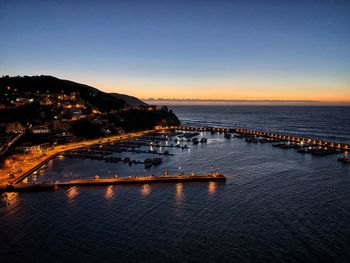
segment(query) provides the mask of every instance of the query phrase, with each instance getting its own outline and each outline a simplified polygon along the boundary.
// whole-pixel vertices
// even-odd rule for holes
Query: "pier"
[[[247,136],[261,137],[266,138],[282,141],[306,144],[312,146],[319,146],[334,149],[344,150],[345,151],[350,150],[350,144],[345,144],[314,139],[312,138],[307,138],[277,133],[265,132],[247,129],[235,128],[210,127],[201,127],[179,126],[167,126],[165,127],[158,127],[158,129],[173,130],[187,131],[192,132],[194,131],[199,132],[211,132],[230,133],[234,133]]]
[[[80,179],[63,182],[56,181],[54,182],[47,182],[31,184],[19,183],[12,185],[10,185],[5,188],[0,189],[0,192],[12,192],[31,191],[52,190],[56,189],[60,187],[83,186],[115,185],[122,184],[139,184],[162,183],[194,182],[217,181],[226,181],[226,177],[224,175],[217,173],[205,175],[192,175],[162,176],[149,176],[137,177],[117,178],[99,179],[101,178],[89,179]]]

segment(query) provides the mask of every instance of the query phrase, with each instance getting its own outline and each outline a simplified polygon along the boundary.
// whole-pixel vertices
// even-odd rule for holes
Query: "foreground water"
[[[55,179],[90,178],[96,174],[106,178],[115,174],[122,175],[160,174],[164,169],[176,174],[181,166],[181,171],[202,173],[218,169],[228,178],[226,183],[208,183],[137,185],[133,186],[73,187],[51,192],[27,193],[8,193],[2,195],[0,211],[0,240],[1,262],[112,262],[176,262],[181,261],[210,262],[348,262],[350,255],[350,166],[336,162],[336,156],[318,157],[298,153],[294,150],[283,150],[267,144],[250,144],[240,139],[225,140],[221,134],[201,134],[209,139],[207,145],[191,146],[190,150],[173,149],[175,156],[164,157],[165,162],[156,168],[146,171],[139,164],[131,167],[125,164],[106,164],[102,162],[66,158],[53,160],[47,170],[37,176],[38,181]],[[350,108],[254,107],[174,107],[173,109],[183,122],[189,124],[237,127],[246,125],[251,128],[285,132],[295,132],[348,142],[350,137]],[[146,156],[131,155],[141,159]]]

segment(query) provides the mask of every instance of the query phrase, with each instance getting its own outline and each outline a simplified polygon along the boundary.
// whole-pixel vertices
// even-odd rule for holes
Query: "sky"
[[[321,0],[317,1],[300,0],[288,1],[219,1],[180,1],[90,1],[65,1],[0,0],[0,75],[50,75],[87,84],[108,92],[119,92],[143,98],[221,100],[286,100],[293,101],[304,100],[320,101],[324,103],[350,103],[350,1]]]

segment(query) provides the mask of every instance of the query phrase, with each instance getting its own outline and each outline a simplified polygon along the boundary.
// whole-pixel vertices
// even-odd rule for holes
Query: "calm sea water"
[[[75,187],[49,192],[27,193],[6,193],[1,196],[0,207],[0,262],[205,262],[348,262],[350,257],[350,166],[336,162],[336,156],[319,157],[301,154],[293,150],[283,150],[267,144],[250,144],[238,138],[228,140],[219,134],[204,133],[200,135],[209,138],[206,145],[191,146],[189,150],[171,149],[175,156],[163,157],[164,163],[147,171],[141,165],[109,164],[102,162],[66,158],[57,159],[50,163],[48,169],[30,180],[44,181],[56,179],[63,180],[71,178],[90,178],[95,175],[109,177],[115,174],[122,175],[161,174],[164,169],[174,174],[180,171],[204,173],[216,168],[227,176],[226,183],[205,183],[137,185],[131,186]],[[228,107],[172,107],[184,124],[230,127],[243,127],[297,134],[344,142],[350,142],[350,107]],[[143,159],[148,155],[124,154],[135,159]]]
[[[198,126],[209,126],[226,127],[255,129],[261,131],[269,131],[304,136],[308,136],[317,139],[325,139],[331,141],[350,143],[350,107],[332,107],[284,106],[195,106],[183,106],[181,107],[175,107],[175,111],[180,118],[183,124]]]

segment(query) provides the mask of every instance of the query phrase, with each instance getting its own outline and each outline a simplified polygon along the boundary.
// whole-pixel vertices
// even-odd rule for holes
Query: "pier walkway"
[[[325,147],[333,149],[350,150],[350,144],[345,144],[314,139],[312,138],[307,138],[289,135],[276,133],[264,132],[254,130],[237,128],[208,127],[202,127],[180,126],[167,126],[165,127],[161,126],[157,129],[172,130],[188,131],[205,132],[216,132],[231,133],[235,133],[243,135],[261,137],[281,140],[282,141],[288,141],[298,143],[308,144],[308,145]]]
[[[57,182],[47,182],[31,184],[19,183],[14,185],[10,185],[5,188],[0,188],[0,192],[29,191],[53,190],[59,187],[84,186],[112,185],[121,184],[139,184],[162,183],[192,182],[207,181],[226,181],[226,177],[224,175],[217,173],[205,175],[188,175],[166,176],[153,176],[135,177],[119,178],[97,179],[80,179],[63,182],[55,181]]]

